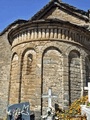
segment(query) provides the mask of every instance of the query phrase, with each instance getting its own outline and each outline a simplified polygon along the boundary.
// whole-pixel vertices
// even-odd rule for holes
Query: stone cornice
[[[64,40],[62,41],[68,41],[78,43],[84,46],[89,49],[90,43],[90,32],[86,30],[85,29],[85,28],[77,26],[68,22],[66,22],[55,20],[45,20],[47,21],[41,20],[43,21],[35,21],[27,23],[23,25],[21,25],[18,27],[12,30],[11,31],[9,34],[9,41],[12,45],[12,47],[18,44],[20,44],[24,42],[39,40],[55,40],[55,39],[59,41],[62,40],[60,41]]]

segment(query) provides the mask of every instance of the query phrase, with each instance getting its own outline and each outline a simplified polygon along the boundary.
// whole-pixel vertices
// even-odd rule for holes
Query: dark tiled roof
[[[49,3],[45,5],[42,9],[35,14],[30,20],[34,20],[41,14],[42,14],[45,9],[48,10],[48,7],[52,5],[53,3],[53,1],[50,1]]]
[[[85,11],[77,8],[68,4],[64,3],[61,3],[61,5],[63,5],[67,8],[69,8],[73,10],[73,11],[83,15],[86,16],[88,16],[88,12]]]
[[[6,27],[0,34],[0,36],[3,35],[7,30],[8,32],[8,28],[9,29],[13,26],[17,24],[19,24],[17,25],[23,24],[27,22],[27,20],[26,20],[19,19],[15,21]]]
[[[83,10],[77,9],[76,7],[72,6],[71,6],[68,4],[61,2],[58,0],[52,0],[46,5],[32,17],[30,20],[33,20],[42,18],[43,15],[49,10],[50,10],[50,8],[55,6],[62,7],[65,9],[67,9],[67,10],[72,12],[74,14],[78,15],[78,16],[83,18],[81,19],[87,19],[88,21],[88,12],[87,12]]]
[[[38,12],[29,20],[25,20],[19,19],[13,22],[12,24],[8,25],[8,27],[3,30],[0,34],[0,37],[2,35],[12,27],[16,25],[21,25],[27,23],[31,21],[35,21],[38,20],[43,19],[43,16],[53,7],[58,7],[56,6],[61,7],[66,10],[67,10],[71,13],[87,21],[89,21],[88,16],[88,12],[78,9],[75,7],[71,6],[68,4],[64,3],[59,0],[52,0],[47,4]]]

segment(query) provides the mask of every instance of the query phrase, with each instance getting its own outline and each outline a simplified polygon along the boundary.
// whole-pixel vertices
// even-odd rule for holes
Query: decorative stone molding
[[[28,24],[28,28],[27,25],[23,27],[23,28],[19,30],[20,29],[12,30],[9,34],[9,40],[11,44],[12,42],[12,47],[13,47],[24,42],[36,41],[41,40],[55,40],[62,41],[66,42],[64,41],[80,44],[82,46],[84,46],[89,49],[90,43],[90,39],[89,35],[90,33],[84,29],[80,27],[79,26],[72,25],[72,26],[59,23],[56,24],[46,23],[43,22],[43,24],[39,23],[33,25],[33,27],[29,25]],[[78,27],[78,31],[77,28],[77,26]]]

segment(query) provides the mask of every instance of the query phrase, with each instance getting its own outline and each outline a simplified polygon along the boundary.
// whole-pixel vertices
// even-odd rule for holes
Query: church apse
[[[41,116],[41,112],[45,110],[48,105],[47,102],[47,98],[42,98],[42,94],[47,94],[50,87],[53,94],[57,95],[57,98],[52,98],[52,106],[54,107],[55,103],[59,105],[59,107],[66,107],[75,100],[83,96],[84,91],[83,87],[87,85],[87,82],[90,82],[90,55],[90,40],[90,22],[89,13],[78,9],[65,3],[61,2],[57,0],[52,0],[29,20],[18,20],[14,22],[5,29],[0,35],[1,44],[0,57],[0,66],[1,70],[0,77],[1,82],[0,83],[0,93],[1,101],[0,108],[2,108],[0,111],[0,119],[6,113],[2,112],[7,108],[5,107],[8,103],[10,105],[16,103],[29,101],[30,105],[30,111],[35,113],[35,120],[39,120]],[[12,59],[11,58],[12,54],[10,53],[14,53]],[[11,71],[8,70],[11,66]],[[9,89],[9,97],[8,94],[8,87]],[[10,52],[8,52],[9,50],[10,48]],[[87,57],[85,61],[86,55]]]

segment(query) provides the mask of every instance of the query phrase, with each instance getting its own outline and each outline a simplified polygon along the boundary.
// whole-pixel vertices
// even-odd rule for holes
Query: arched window
[[[27,63],[26,70],[26,74],[29,74],[32,67],[33,55],[32,54],[28,54],[27,57]]]
[[[29,50],[24,54],[23,59],[22,67],[23,65],[22,70],[24,75],[27,74],[25,75],[29,75],[32,68],[33,58],[33,54],[32,50]]]

